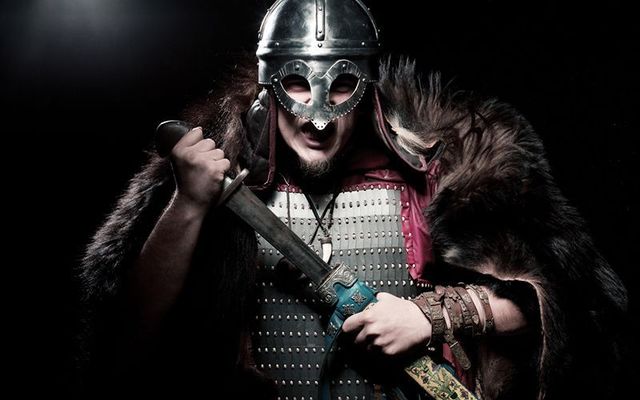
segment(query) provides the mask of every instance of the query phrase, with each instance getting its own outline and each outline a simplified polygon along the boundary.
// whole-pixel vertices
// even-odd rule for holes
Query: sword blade
[[[245,185],[239,185],[237,189],[230,193],[224,204],[273,246],[311,280],[317,286],[332,269],[301,239],[292,231],[256,196]]]

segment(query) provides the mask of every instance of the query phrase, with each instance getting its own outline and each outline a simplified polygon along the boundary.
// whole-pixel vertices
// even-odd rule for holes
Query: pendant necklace
[[[318,229],[322,229],[324,236],[320,238],[322,253],[322,258],[324,262],[328,264],[332,255],[332,239],[330,234],[330,230],[333,224],[333,212],[336,199],[339,193],[335,191],[331,199],[323,211],[321,217],[312,200],[308,194],[304,193],[305,196],[313,213],[318,225],[311,238],[309,244],[312,244],[317,234]],[[325,227],[322,221],[329,212],[327,226]]]

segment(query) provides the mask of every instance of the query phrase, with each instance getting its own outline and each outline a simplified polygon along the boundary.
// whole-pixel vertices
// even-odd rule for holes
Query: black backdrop
[[[138,0],[99,0],[17,1],[3,5],[1,18],[2,100],[5,178],[6,221],[15,222],[5,228],[12,238],[5,268],[23,275],[17,286],[9,278],[4,284],[19,291],[18,301],[10,303],[10,330],[23,339],[9,344],[20,356],[12,366],[23,392],[73,395],[72,351],[77,302],[73,270],[85,244],[143,159],[157,122],[178,116],[184,105],[206,94],[218,79],[226,58],[238,48],[253,52],[260,19],[271,1]],[[637,146],[639,65],[638,27],[630,7],[615,1],[594,1],[592,5],[558,5],[555,1],[519,2],[501,0],[434,2],[419,2],[428,9],[417,11],[415,1],[368,1],[383,29],[386,47],[416,57],[422,70],[438,69],[461,86],[508,101],[528,117],[544,139],[549,158],[564,193],[587,219],[596,243],[628,285],[635,315],[635,283],[630,279],[637,261],[632,255],[638,242],[637,178],[633,172],[639,160]]]

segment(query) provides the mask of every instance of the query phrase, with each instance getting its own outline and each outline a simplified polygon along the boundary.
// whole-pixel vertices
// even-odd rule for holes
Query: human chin
[[[336,160],[335,151],[330,154],[316,151],[297,153],[297,171],[300,176],[310,181],[317,182],[330,176],[334,170],[336,165]]]
[[[331,138],[331,145],[325,141],[322,146],[309,145],[308,140],[302,132],[298,132],[293,138],[289,137],[288,144],[292,152],[292,156],[297,158],[295,163],[297,171],[306,179],[314,180],[321,179],[329,175],[333,171],[335,163],[335,159],[338,152],[338,146],[335,142],[335,138]]]

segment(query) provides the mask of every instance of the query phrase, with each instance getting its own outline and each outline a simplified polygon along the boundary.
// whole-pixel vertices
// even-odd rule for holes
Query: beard
[[[344,152],[340,152],[343,154],[338,154],[330,158],[325,160],[309,162],[301,159],[294,154],[289,160],[293,160],[291,167],[289,170],[296,182],[305,192],[314,193],[322,193],[333,190],[334,186],[339,183],[339,177],[343,169]]]
[[[282,166],[284,171],[293,178],[294,182],[304,191],[310,193],[324,193],[328,191],[332,191],[336,184],[339,184],[341,174],[344,173],[345,165],[351,151],[351,146],[347,146],[332,157],[318,161],[309,161],[301,159],[298,155],[285,144],[282,141],[279,152],[278,150],[279,158],[278,164]]]
[[[331,176],[335,173],[336,165],[336,157],[332,157],[331,159],[311,162],[306,161],[299,158],[297,160],[297,170],[299,176],[305,180],[317,181],[318,180],[324,180]]]

